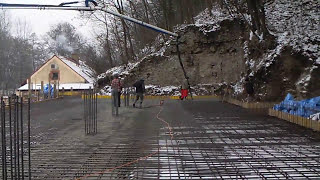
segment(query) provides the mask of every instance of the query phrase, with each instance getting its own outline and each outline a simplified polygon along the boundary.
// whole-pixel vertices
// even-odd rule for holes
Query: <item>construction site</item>
[[[265,1],[259,0],[221,1],[209,0],[161,1],[145,0],[138,2],[124,0],[57,2],[61,4],[46,4],[35,0],[27,4],[11,4],[6,1],[0,2],[0,94],[1,158],[0,169],[1,179],[57,180],[62,179],[74,180],[153,179],[293,179],[320,179],[320,92],[319,29],[319,2],[308,0],[302,3],[283,0]],[[80,17],[84,24],[76,26],[67,23],[53,25],[43,38],[38,40],[35,34],[26,39],[19,33],[13,34],[6,14],[20,11],[26,16],[39,10],[53,12],[65,19],[73,16],[64,12],[79,12],[70,22]],[[83,40],[77,31],[89,23],[97,23],[89,28],[101,28],[94,32],[97,44]],[[22,32],[21,23],[13,27]]]

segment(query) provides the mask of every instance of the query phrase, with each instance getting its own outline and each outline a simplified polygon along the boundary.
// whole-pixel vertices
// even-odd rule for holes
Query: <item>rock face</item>
[[[192,26],[184,27],[183,34],[179,40],[179,48],[183,64],[190,79],[191,85],[204,84],[218,84],[224,82],[228,83],[240,80],[241,76],[245,71],[245,66],[244,53],[242,47],[244,41],[243,37],[244,37],[245,28],[241,21],[235,20],[234,21],[226,20],[221,23],[221,29],[218,31],[212,32],[205,34],[200,31],[198,27]],[[184,78],[182,70],[178,59],[176,46],[174,41],[171,41],[170,45],[164,51],[163,56],[157,54],[150,56],[145,60],[140,63],[139,67],[132,71],[130,75],[127,78],[130,83],[135,79],[142,77],[146,78],[146,84],[154,84],[164,86],[173,85],[177,86],[181,84]]]
[[[270,40],[254,36],[241,17],[231,17],[216,9],[213,13],[214,17],[205,12],[199,15],[203,24],[194,24],[179,27],[179,50],[181,54],[182,61],[192,86],[204,93],[211,94],[227,94],[239,99],[247,98],[247,94],[244,88],[245,79],[249,79],[253,84],[254,93],[252,100],[259,101],[280,101],[289,93],[293,94],[296,99],[302,99],[320,96],[320,64],[319,53],[320,31],[314,29],[319,26],[319,21],[313,21],[319,19],[320,15],[317,10],[318,4],[310,0],[306,0],[307,4],[304,7],[302,1],[276,0],[266,7],[267,19],[270,24],[271,36]],[[127,86],[131,86],[137,79],[145,78],[145,84],[161,86],[180,86],[185,78],[177,57],[176,39],[171,39],[160,47],[158,51],[147,56],[122,76]],[[111,73],[101,80],[109,83]],[[295,12],[298,12],[301,22],[297,18]],[[308,9],[298,10],[302,7]]]
[[[256,93],[255,91],[257,100],[266,101],[277,101],[281,100],[285,97],[288,92],[292,94],[299,99],[311,98],[320,95],[320,70],[319,65],[315,65],[307,58],[299,53],[295,53],[292,49],[286,48],[277,59],[274,63],[267,68],[260,68],[252,79],[255,84]]]

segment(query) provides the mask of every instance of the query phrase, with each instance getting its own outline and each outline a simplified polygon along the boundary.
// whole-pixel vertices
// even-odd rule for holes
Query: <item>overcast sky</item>
[[[42,10],[8,10],[12,21],[12,27],[14,32],[14,25],[18,18],[26,21],[31,27],[32,31],[36,33],[39,36],[43,35],[49,30],[51,26],[61,22],[68,22],[75,26],[79,32],[83,35],[88,38],[93,38],[93,34],[90,27],[90,23],[85,20],[79,19],[80,13],[76,11],[64,11]],[[46,4],[57,5],[63,2],[70,2],[74,0],[0,0],[0,3],[9,3],[32,4]]]

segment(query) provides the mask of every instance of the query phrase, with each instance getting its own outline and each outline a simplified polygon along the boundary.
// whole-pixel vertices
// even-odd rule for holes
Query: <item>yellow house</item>
[[[30,90],[41,90],[41,83],[46,84],[52,84],[50,85],[56,84],[57,89],[61,90],[63,89],[67,91],[70,90],[83,90],[87,89],[92,88],[95,82],[95,77],[96,73],[89,67],[83,62],[79,60],[69,58],[61,57],[55,55],[47,61],[37,70],[28,78],[27,83],[18,89],[18,91],[27,91],[29,87],[29,79],[30,81]]]

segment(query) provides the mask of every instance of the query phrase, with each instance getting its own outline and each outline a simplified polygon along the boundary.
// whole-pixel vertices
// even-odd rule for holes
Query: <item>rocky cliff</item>
[[[268,40],[253,36],[246,24],[246,20],[238,16],[232,16],[217,7],[213,8],[212,12],[204,11],[195,18],[196,24],[178,26],[176,30],[181,37],[178,41],[182,59],[187,73],[190,78],[191,85],[196,89],[206,89],[200,93],[213,94],[223,94],[227,92],[233,97],[241,99],[246,98],[246,94],[243,88],[244,80],[249,79],[254,85],[254,101],[276,101],[281,99],[289,92],[301,99],[320,95],[320,69],[319,48],[320,34],[318,30],[319,22],[314,20],[320,18],[317,9],[319,3],[312,1],[305,1],[304,4],[282,0],[276,0],[266,7],[267,17],[272,38]],[[179,86],[184,78],[177,56],[176,39],[171,39],[165,42],[156,42],[158,49],[138,62],[127,66],[117,67],[100,76],[100,84],[105,86],[113,72],[118,71],[122,74],[126,84],[130,85],[139,78],[144,78],[147,84],[163,86]],[[294,24],[297,14],[303,22]],[[301,11],[300,7],[306,8]]]

